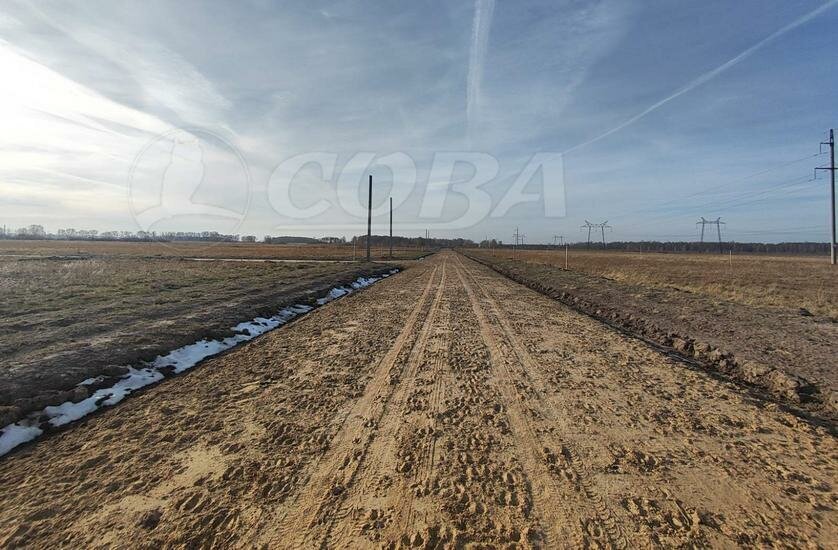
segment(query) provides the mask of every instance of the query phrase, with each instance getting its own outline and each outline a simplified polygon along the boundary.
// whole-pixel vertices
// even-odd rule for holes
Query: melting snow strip
[[[29,414],[26,418],[4,427],[0,433],[0,457],[20,445],[33,440],[44,434],[45,428],[56,428],[78,420],[104,407],[115,405],[136,390],[158,382],[165,378],[164,372],[181,373],[195,366],[202,361],[277,328],[297,317],[312,311],[315,307],[307,305],[294,305],[283,309],[270,318],[258,317],[250,321],[240,323],[231,329],[235,334],[220,340],[202,340],[174,350],[138,367],[128,367],[128,373],[124,375],[111,387],[98,389],[87,398],[77,403],[69,401],[57,406],[48,406],[42,411]],[[316,300],[318,307],[371,285],[398,272],[397,268],[378,277],[360,277],[349,285],[332,288],[325,296]],[[89,386],[102,381],[102,376],[83,380],[78,386]]]

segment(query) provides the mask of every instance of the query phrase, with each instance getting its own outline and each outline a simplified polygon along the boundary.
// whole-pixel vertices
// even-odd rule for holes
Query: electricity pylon
[[[595,228],[599,228],[601,230],[603,247],[606,247],[607,245],[605,237],[605,230],[613,228],[607,224],[607,220],[601,223],[592,223],[585,219],[585,224],[581,226],[581,229],[587,229],[588,233],[587,241],[588,247],[590,247],[591,241],[591,230]]]
[[[722,253],[722,246],[721,231],[720,229],[721,225],[725,225],[725,222],[722,222],[720,216],[715,220],[708,220],[703,217],[695,224],[697,225],[701,225],[701,231],[700,242],[704,243],[704,238],[705,226],[710,225],[716,225],[717,229],[719,249],[719,252]]]

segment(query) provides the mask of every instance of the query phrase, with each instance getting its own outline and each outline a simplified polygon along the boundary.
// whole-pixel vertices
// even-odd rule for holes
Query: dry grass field
[[[38,258],[0,257],[0,418],[9,421],[28,411],[62,403],[74,385],[115,365],[133,365],[205,337],[228,336],[230,327],[255,317],[275,315],[281,307],[295,303],[306,303],[336,287],[364,276],[392,269],[392,265],[334,262],[298,262],[288,263],[256,262],[190,261],[168,258],[138,258],[129,255],[70,259],[64,256]]]
[[[828,258],[807,256],[779,256],[696,254],[631,253],[575,250],[569,250],[569,269],[622,282],[653,287],[680,289],[750,305],[804,308],[814,313],[838,318],[838,269],[828,264]],[[565,266],[565,253],[563,249],[555,251],[548,250],[516,251],[517,258],[524,262],[561,267]],[[513,255],[509,249],[493,253],[482,250],[473,250],[486,256],[510,259]]]
[[[474,250],[465,252],[510,277],[579,310],[696,360],[701,360],[709,368],[809,407],[813,412],[831,417],[838,415],[838,304],[835,284],[837,271],[821,258],[737,256],[723,258],[715,255],[647,254],[569,251],[569,270],[565,270],[564,251],[518,251],[513,261],[511,251]]]
[[[0,257],[12,255],[37,256],[84,256],[105,257],[128,256],[137,257],[247,259],[332,260],[353,260],[353,248],[351,244],[337,245],[240,243],[166,242],[77,241],[21,240],[0,240]],[[393,257],[398,260],[413,259],[426,255],[429,251],[416,248],[394,248]],[[374,261],[389,260],[389,248],[373,247],[371,256]],[[364,248],[358,247],[354,254],[357,259],[361,259],[365,253]]]

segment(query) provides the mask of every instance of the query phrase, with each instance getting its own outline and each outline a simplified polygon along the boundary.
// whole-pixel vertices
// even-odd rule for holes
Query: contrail
[[[605,138],[623,129],[644,117],[669,102],[711,80],[723,72],[736,65],[766,45],[811,20],[836,4],[838,0],[829,0],[828,2],[781,28],[718,67],[699,76],[669,96],[655,103],[646,109],[606,132],[584,142],[576,145],[565,151],[563,155],[586,146]]]
[[[475,0],[475,10],[472,33],[472,37],[467,78],[466,114],[469,136],[472,124],[477,114],[480,100],[480,89],[483,73],[483,67],[488,46],[490,28],[492,20],[495,2],[494,0]]]

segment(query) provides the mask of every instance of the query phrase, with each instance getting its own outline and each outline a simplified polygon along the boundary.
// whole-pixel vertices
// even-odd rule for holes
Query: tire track
[[[397,435],[404,423],[410,397],[415,386],[416,378],[429,347],[429,342],[438,322],[438,316],[444,293],[447,261],[443,261],[437,290],[420,332],[408,356],[403,375],[396,381],[391,381],[393,389],[376,422],[376,428],[365,453],[361,458],[355,473],[361,482],[350,486],[340,504],[339,511],[332,514],[321,547],[330,548],[339,548],[352,545],[360,534],[365,512],[365,504],[377,488],[387,484],[387,479],[393,472],[403,471],[406,466],[403,457],[396,457],[394,467],[391,455],[393,449],[397,448]],[[389,410],[399,411],[401,414],[388,414]],[[396,498],[397,504],[403,500]]]
[[[412,310],[394,344],[378,365],[364,393],[355,403],[347,415],[341,428],[332,441],[329,450],[315,466],[309,480],[292,504],[286,507],[287,513],[279,523],[275,536],[264,542],[271,546],[311,547],[316,539],[321,539],[338,517],[328,511],[336,510],[345,497],[347,487],[351,485],[356,477],[367,452],[377,433],[377,427],[386,410],[401,375],[400,359],[407,351],[411,356],[419,344],[415,328],[425,309],[440,266],[434,266],[429,275],[428,280],[416,305]],[[423,333],[430,329],[433,302],[424,317]],[[436,303],[441,293],[442,285],[438,285]]]
[[[550,445],[544,446],[544,452],[551,469],[581,489],[588,501],[588,507],[592,507],[599,524],[595,525],[587,521],[585,527],[587,535],[595,539],[606,539],[611,546],[618,548],[625,548],[629,546],[625,532],[621,526],[623,522],[607,505],[604,499],[599,493],[587,472],[587,468],[572,443],[566,439],[559,441],[547,431],[541,431],[540,439]],[[513,356],[506,365],[519,365],[523,368],[515,369],[518,376],[528,381],[528,387],[532,390],[528,396],[523,396],[518,392],[518,398],[528,403],[527,409],[536,409],[538,414],[551,425],[555,426],[561,422],[560,415],[547,399],[541,399],[537,396],[549,395],[549,389],[535,374],[542,370],[538,362],[533,358],[511,326],[507,314],[471,270],[465,267],[458,256],[457,263],[471,280],[489,305],[495,323],[491,323],[500,329],[499,340],[506,342]],[[649,547],[649,540],[632,540],[631,547]],[[599,525],[604,528],[604,532],[600,531]]]
[[[441,409],[443,398],[443,385],[442,380],[443,364],[442,357],[434,359],[432,377],[434,381],[430,405],[429,418],[429,423],[427,427],[427,432],[431,441],[428,449],[424,467],[426,475],[422,481],[427,489],[433,474],[436,451],[436,445],[439,435],[437,432],[437,417]]]
[[[429,348],[431,391],[425,412],[428,422],[416,431],[410,426],[402,426],[408,431],[402,442],[405,446],[415,441],[413,437],[414,433],[419,436],[413,462],[410,466],[410,476],[411,484],[398,500],[394,523],[401,523],[401,533],[414,532],[415,520],[414,500],[417,495],[427,495],[430,491],[430,481],[433,474],[435,445],[439,435],[436,431],[436,419],[440,410],[442,389],[442,372],[448,356],[447,351],[449,341],[451,312],[449,306],[440,312],[437,331]],[[416,406],[405,407],[404,417],[417,413]],[[445,271],[443,271],[443,285],[445,282]]]
[[[454,268],[467,294],[474,313],[478,320],[483,341],[489,350],[493,366],[500,381],[498,388],[506,403],[508,419],[515,439],[522,442],[520,446],[516,445],[516,452],[524,470],[532,485],[535,506],[547,523],[545,527],[548,546],[580,548],[589,546],[580,525],[569,512],[568,503],[579,504],[579,499],[576,494],[555,481],[541,451],[544,447],[529,421],[525,412],[527,408],[522,401],[508,367],[506,357],[498,344],[488,319],[471,285],[462,272],[466,268],[460,264]]]

